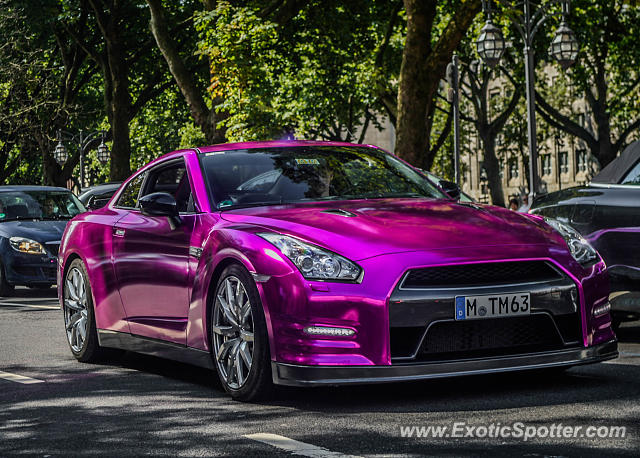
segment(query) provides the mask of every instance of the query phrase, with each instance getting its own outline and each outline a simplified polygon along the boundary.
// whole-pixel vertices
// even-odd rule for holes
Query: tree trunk
[[[492,204],[498,206],[505,207],[504,192],[500,175],[500,165],[495,152],[495,136],[488,136],[487,140],[483,140],[484,167],[486,171],[488,180]]]
[[[431,51],[430,39],[433,22],[436,12],[436,1],[414,0],[405,0],[405,5],[407,16],[407,30],[400,73],[398,96],[396,151],[402,158],[417,166],[422,165],[420,160],[426,149],[428,142],[425,130],[425,121],[430,100],[432,81],[425,77],[425,69],[427,60]]]
[[[151,14],[150,27],[156,42],[189,108],[192,117],[195,123],[201,129],[208,143],[220,143],[225,141],[225,135],[223,130],[216,128],[219,120],[215,108],[221,101],[213,101],[214,108],[209,109],[195,80],[192,73],[185,64],[179,53],[178,48],[171,36],[163,8],[160,0],[147,0]],[[204,5],[209,8],[214,5]]]
[[[112,132],[112,145],[110,167],[110,180],[119,181],[126,179],[131,173],[130,162],[131,150],[129,120],[130,119],[131,99],[129,91],[128,71],[125,54],[117,36],[117,30],[107,42],[108,55],[112,86],[112,95],[110,105],[107,109]]]
[[[400,73],[397,106],[397,122],[396,153],[409,162],[416,165],[431,165],[433,161],[432,152],[429,151],[430,133],[427,128],[427,119],[433,116],[433,100],[453,52],[457,47],[480,9],[480,0],[461,0],[459,6],[433,48],[431,44],[436,12],[436,0],[404,0],[407,17],[407,31]]]

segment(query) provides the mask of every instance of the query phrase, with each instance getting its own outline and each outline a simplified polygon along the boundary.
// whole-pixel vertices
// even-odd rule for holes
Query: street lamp
[[[476,44],[478,54],[482,59],[490,68],[494,68],[500,60],[506,49],[506,43],[500,29],[493,24],[489,15],[485,24],[481,30],[479,37]]]
[[[97,148],[97,156],[99,161],[103,164],[107,163],[110,158],[110,151],[105,143],[106,131],[95,131],[90,133],[84,134],[82,130],[76,135],[69,132],[58,129],[57,134],[57,138],[58,142],[53,153],[55,161],[62,166],[66,163],[69,158],[69,154],[63,142],[64,139],[76,144],[80,155],[80,188],[84,187],[85,179],[85,172],[84,161],[91,145],[94,140],[100,137],[101,142]]]
[[[560,5],[562,21],[551,44],[550,53],[565,70],[577,60],[578,44],[573,33],[567,24],[566,19],[569,12],[570,0],[550,0],[540,5],[533,12],[531,0],[523,0],[515,3],[511,0],[495,0],[506,6],[504,11],[524,40],[524,51],[527,103],[528,144],[529,149],[530,189],[529,201],[532,202],[538,191],[539,184],[537,162],[538,161],[536,131],[535,106],[534,71],[533,40],[537,31],[548,18],[554,15],[550,13],[551,6]],[[500,53],[500,47],[504,40],[500,31],[492,22],[492,0],[482,0],[483,11],[487,17],[486,23],[482,30],[477,42],[477,48],[479,56],[491,67],[496,65],[504,49]],[[516,9],[522,4],[524,15]]]
[[[578,54],[579,46],[574,33],[568,26],[565,19],[563,19],[550,46],[549,52],[561,66],[565,70],[575,63]]]

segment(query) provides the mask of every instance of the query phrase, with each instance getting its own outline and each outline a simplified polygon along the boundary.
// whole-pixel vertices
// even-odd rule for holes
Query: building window
[[[569,169],[568,164],[568,153],[566,152],[560,152],[559,155],[560,167],[561,173],[565,174],[568,173]]]
[[[587,154],[585,150],[578,150],[576,153],[576,158],[577,168],[578,172],[586,172],[587,168]]]
[[[546,154],[541,156],[542,166],[542,176],[551,175],[552,171],[551,162],[551,156],[550,154]]]
[[[509,170],[508,174],[509,180],[514,179],[519,177],[519,171],[517,158],[511,158],[509,159],[508,170]]]

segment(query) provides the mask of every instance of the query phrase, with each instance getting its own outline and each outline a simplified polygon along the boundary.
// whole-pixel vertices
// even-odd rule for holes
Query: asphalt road
[[[0,456],[19,454],[46,456],[82,454],[118,456],[126,455],[231,456],[299,454],[306,456],[374,455],[455,456],[639,456],[640,450],[640,324],[625,325],[619,334],[621,357],[611,362],[574,368],[565,374],[529,373],[461,378],[450,380],[344,388],[281,389],[269,403],[247,404],[230,401],[218,385],[212,372],[187,365],[129,353],[100,366],[75,362],[68,348],[54,291],[18,289],[14,297],[0,299]],[[550,437],[529,439],[473,437],[409,438],[400,435],[403,426],[446,426],[450,432],[459,421],[480,432],[480,428],[521,422],[535,430],[557,424],[565,426],[625,426],[625,438]]]

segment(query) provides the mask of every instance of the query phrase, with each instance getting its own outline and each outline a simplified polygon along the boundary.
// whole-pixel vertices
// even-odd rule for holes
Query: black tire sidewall
[[[0,297],[10,295],[14,290],[14,286],[8,283],[6,279],[4,264],[0,261]]]
[[[243,267],[237,264],[232,264],[224,269],[215,287],[210,304],[209,331],[211,354],[216,372],[225,391],[230,394],[233,399],[247,401],[266,397],[272,388],[270,358],[269,341],[262,302],[257,287],[251,274]],[[233,276],[241,280],[249,297],[253,316],[254,338],[254,347],[252,365],[246,381],[238,390],[228,386],[219,370],[218,365],[215,359],[213,337],[211,330],[214,318],[215,296],[220,286],[228,276]]]

